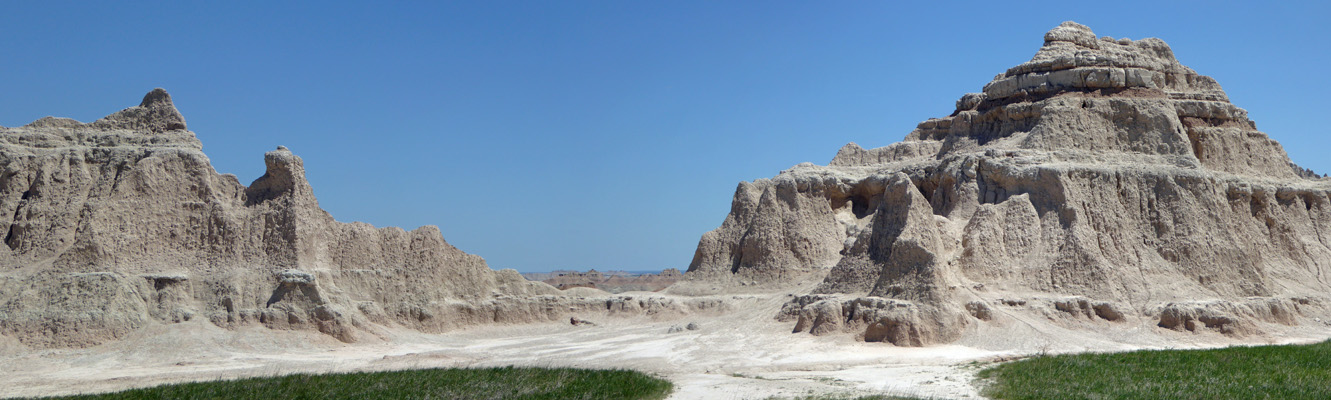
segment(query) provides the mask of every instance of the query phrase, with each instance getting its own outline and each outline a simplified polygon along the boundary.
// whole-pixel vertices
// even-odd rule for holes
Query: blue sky
[[[90,121],[132,105],[154,86],[167,88],[218,170],[249,182],[263,174],[262,153],[283,144],[304,158],[318,200],[336,219],[408,228],[438,224],[450,244],[486,258],[492,267],[536,271],[571,268],[644,270],[687,266],[700,235],[722,223],[737,182],[768,177],[802,161],[824,164],[848,141],[875,148],[901,140],[920,120],[950,114],[957,97],[978,90],[996,74],[1028,59],[1041,45],[1043,33],[1066,19],[1084,23],[1103,36],[1165,39],[1184,64],[1215,78],[1264,131],[1283,144],[1296,162],[1322,173],[1331,172],[1331,139],[1324,128],[1331,25],[1323,22],[1329,8],[1320,3],[1277,5],[1211,2],[1074,3],[992,2],[902,5],[891,2],[693,2],[581,1],[559,2],[162,2],[5,2],[1,9],[0,126],[18,126],[49,114]]]

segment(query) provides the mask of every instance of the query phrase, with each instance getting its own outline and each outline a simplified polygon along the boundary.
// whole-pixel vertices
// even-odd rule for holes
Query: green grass
[[[983,393],[995,399],[1011,400],[1028,399],[1331,399],[1331,341],[1315,344],[1224,348],[1207,350],[1156,350],[1119,353],[1041,356],[994,366],[981,371],[978,377],[992,381]]]
[[[314,375],[307,374],[169,385],[105,394],[58,397],[62,399],[589,399],[663,399],[672,391],[673,385],[668,381],[630,370],[588,370],[565,368],[548,369],[503,367],[479,369],[437,369]]]

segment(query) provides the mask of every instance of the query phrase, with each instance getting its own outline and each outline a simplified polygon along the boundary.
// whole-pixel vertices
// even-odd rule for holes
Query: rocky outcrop
[[[888,342],[899,345],[920,346],[948,341],[957,338],[961,333],[958,329],[964,322],[962,314],[941,307],[935,302],[920,302],[878,297],[846,297],[831,295],[808,295],[798,297],[784,305],[777,319],[783,321],[796,321],[793,333],[808,332],[814,335],[824,335],[848,331],[855,332],[859,339],[869,342]]]
[[[740,184],[723,225],[702,237],[687,274],[690,278],[721,283],[740,281],[794,283],[802,279],[822,280],[813,293],[841,296],[793,302],[783,316],[800,320],[797,331],[853,330],[869,339],[868,326],[891,326],[888,342],[910,345],[951,340],[968,324],[987,322],[1010,312],[1036,312],[1048,304],[1051,318],[1086,316],[1192,331],[1188,326],[1243,326],[1218,330],[1225,334],[1252,330],[1246,320],[1295,325],[1304,314],[1325,312],[1317,300],[1299,307],[1290,317],[1268,318],[1242,303],[1287,304],[1291,299],[1326,296],[1331,280],[1331,182],[1291,163],[1280,145],[1259,131],[1243,109],[1234,106],[1216,81],[1180,64],[1164,41],[1098,38],[1086,27],[1069,21],[1050,31],[1033,59],[999,75],[980,92],[962,96],[951,115],[921,122],[902,142],[872,150],[848,143],[826,167],[803,163],[773,178]],[[1056,304],[1071,296],[1084,300],[1061,306],[1074,312],[1060,312]],[[1180,306],[1205,299],[1228,305]]]
[[[246,187],[233,175],[216,173],[166,92],[156,88],[140,104],[91,123],[48,117],[19,128],[0,128],[0,222],[6,247],[0,253],[0,336],[13,338],[30,347],[88,346],[114,340],[148,325],[204,320],[225,328],[257,323],[275,329],[316,330],[349,342],[383,324],[435,332],[478,323],[559,320],[572,312],[628,310],[642,312],[712,308],[716,305],[569,297],[547,284],[527,281],[513,270],[492,271],[481,257],[462,252],[446,242],[436,227],[426,226],[412,231],[336,221],[320,207],[306,178],[302,159],[282,146],[265,154],[266,173]]]

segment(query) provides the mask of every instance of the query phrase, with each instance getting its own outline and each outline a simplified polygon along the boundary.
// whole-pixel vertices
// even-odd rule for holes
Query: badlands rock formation
[[[1244,110],[1233,105],[1216,81],[1180,64],[1164,41],[1097,38],[1088,27],[1068,21],[1048,32],[1035,57],[996,76],[980,93],[964,94],[951,115],[922,122],[901,142],[871,150],[849,143],[825,166],[802,163],[773,178],[741,183],[722,227],[703,235],[687,274],[693,281],[766,284],[822,280],[811,294],[793,299],[779,317],[815,334],[850,331],[866,340],[918,345],[954,340],[973,324],[1001,324],[1006,315],[1035,314],[1072,326],[1141,326],[1151,329],[1247,335],[1273,324],[1293,325],[1325,314],[1331,280],[1331,182],[1291,163],[1280,145],[1258,130]]]
[[[0,223],[8,250],[0,250],[0,341],[16,340],[30,347],[82,347],[106,342],[148,325],[204,320],[225,328],[257,323],[275,329],[314,329],[347,342],[389,325],[434,332],[468,324],[561,319],[571,312],[689,311],[689,307],[712,307],[705,300],[686,304],[658,299],[564,297],[550,285],[526,281],[515,270],[492,271],[482,258],[462,252],[445,242],[437,227],[427,226],[412,231],[336,221],[320,207],[305,176],[302,160],[283,146],[265,154],[266,173],[246,187],[233,175],[216,173],[166,91],[156,88],[140,104],[91,123],[48,117],[19,128],[0,128]]]

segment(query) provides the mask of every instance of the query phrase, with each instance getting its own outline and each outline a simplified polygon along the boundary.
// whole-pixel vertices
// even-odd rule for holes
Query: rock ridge
[[[545,283],[529,282],[512,270],[492,271],[481,257],[462,252],[445,241],[437,226],[424,226],[415,230],[337,222],[317,204],[301,158],[282,146],[265,154],[266,173],[246,187],[233,175],[216,173],[166,91],[159,88],[148,93],[139,104],[86,124],[70,119],[46,117],[19,128],[0,128],[0,222],[6,246],[0,252],[0,334],[33,348],[91,346],[114,341],[149,325],[205,322],[227,329],[256,324],[274,329],[314,330],[348,342],[384,335],[384,327],[400,327],[435,332],[476,324],[561,320],[576,312],[682,313],[720,308],[709,300],[634,299],[629,297],[588,298],[564,295]]]

